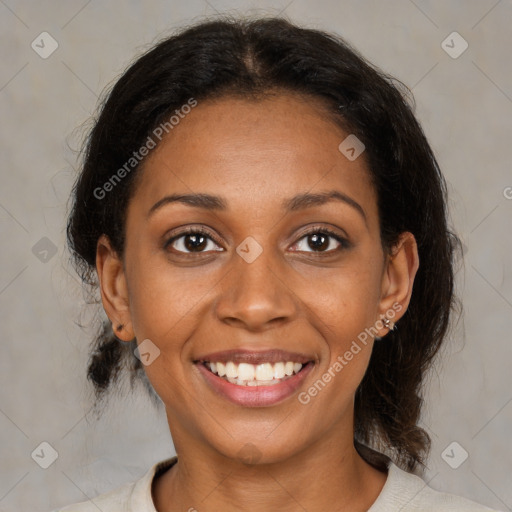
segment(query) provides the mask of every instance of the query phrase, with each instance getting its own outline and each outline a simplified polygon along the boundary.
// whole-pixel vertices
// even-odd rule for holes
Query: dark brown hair
[[[96,288],[95,261],[97,239],[103,234],[107,235],[118,254],[123,255],[126,208],[135,188],[137,165],[104,197],[98,198],[98,191],[131,157],[160,123],[192,98],[199,102],[207,98],[234,96],[256,97],[274,89],[291,91],[322,100],[342,128],[358,137],[366,146],[365,154],[378,199],[382,244],[389,252],[404,231],[412,232],[417,241],[420,263],[409,307],[395,331],[390,332],[384,341],[375,344],[369,365],[355,396],[355,443],[361,454],[377,467],[382,467],[385,459],[366,447],[372,444],[388,451],[395,463],[410,470],[423,463],[430,446],[430,436],[418,425],[422,402],[422,382],[447,332],[451,312],[458,303],[454,295],[454,256],[460,242],[447,226],[446,185],[430,146],[413,112],[414,106],[406,87],[368,62],[342,38],[316,30],[302,28],[283,19],[222,19],[200,23],[160,42],[135,61],[115,84],[102,106],[84,148],[82,168],[73,190],[73,206],[68,220],[67,233],[76,268],[86,284]],[[123,343],[117,340],[108,322],[104,322],[102,329],[95,340],[88,367],[88,378],[93,382],[97,402],[116,382],[123,366],[128,368],[131,382],[142,380],[156,404],[159,400],[133,351],[137,342]]]

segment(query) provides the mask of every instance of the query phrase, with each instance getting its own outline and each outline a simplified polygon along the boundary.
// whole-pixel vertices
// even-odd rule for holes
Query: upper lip
[[[304,364],[314,360],[314,358],[300,353],[286,351],[278,349],[256,351],[245,349],[233,349],[208,354],[195,358],[195,362],[224,362],[232,361],[237,364],[242,363],[256,364],[283,362],[296,362]]]

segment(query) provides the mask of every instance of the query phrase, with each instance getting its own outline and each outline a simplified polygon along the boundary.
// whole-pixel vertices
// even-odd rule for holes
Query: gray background
[[[1,54],[0,84],[1,152],[0,227],[2,232],[0,282],[2,353],[0,360],[0,511],[29,510],[42,511],[92,497],[143,475],[152,464],[174,453],[164,413],[157,413],[141,390],[112,399],[105,415],[98,423],[90,411],[93,399],[85,375],[91,330],[82,330],[76,322],[90,323],[95,308],[85,308],[83,292],[69,266],[64,241],[66,205],[73,178],[77,149],[104,87],[113,81],[139,52],[182,25],[219,12],[283,14],[309,26],[335,31],[353,43],[368,59],[412,87],[417,103],[417,112],[449,183],[452,222],[465,243],[465,262],[457,283],[466,309],[463,321],[454,329],[428,384],[423,424],[434,439],[425,479],[431,487],[465,496],[501,510],[512,510],[512,384],[511,367],[512,248],[510,222],[512,211],[511,139],[512,99],[511,46],[512,1],[393,1],[285,0],[275,3],[220,0],[89,2],[83,0],[39,2],[0,0]],[[49,58],[42,59],[30,45],[44,30],[50,33],[60,46]],[[441,44],[455,30],[470,44],[458,58],[450,57]],[[43,441],[58,451],[58,459],[45,470],[34,461]],[[441,456],[452,442],[458,443],[446,460],[460,462],[465,449],[470,457],[455,470]],[[447,39],[453,51],[461,50],[460,41]]]

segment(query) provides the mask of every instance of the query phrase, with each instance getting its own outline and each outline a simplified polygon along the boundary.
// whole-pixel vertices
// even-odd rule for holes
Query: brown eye
[[[308,240],[308,244],[312,249],[317,250],[324,251],[328,248],[330,240],[328,239],[331,237],[320,234],[311,234],[307,236]]]
[[[183,245],[187,250],[192,252],[195,251],[202,251],[207,245],[207,237],[201,234],[188,234],[183,237],[184,241]]]
[[[210,250],[219,251],[224,250],[215,243],[210,234],[205,231],[198,229],[192,230],[192,229],[175,236],[168,240],[165,244],[166,249],[172,247],[176,252],[185,254],[190,253],[202,253]]]
[[[318,229],[305,233],[294,245],[294,250],[301,252],[326,253],[333,253],[350,247],[350,243],[344,238],[339,235],[335,232],[325,229]]]

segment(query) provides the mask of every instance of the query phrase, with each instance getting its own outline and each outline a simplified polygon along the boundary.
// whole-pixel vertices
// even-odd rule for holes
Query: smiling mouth
[[[243,363],[238,364],[232,361],[223,362],[203,361],[199,364],[203,364],[210,372],[226,381],[239,386],[272,386],[281,383],[299,373],[307,364],[291,361],[280,361],[273,363],[268,362],[259,364]]]

